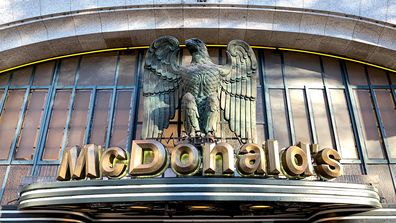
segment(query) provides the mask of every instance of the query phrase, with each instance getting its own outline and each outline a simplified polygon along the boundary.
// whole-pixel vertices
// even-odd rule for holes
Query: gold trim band
[[[150,46],[134,46],[136,47],[131,47],[113,48],[97,50],[81,52],[79,53],[69,54],[60,56],[52,57],[27,63],[16,66],[2,70],[0,70],[0,74],[20,68],[44,62],[65,58],[84,55],[106,52],[125,50],[142,49],[148,49]],[[304,53],[330,57],[358,63],[374,67],[388,71],[396,73],[396,70],[382,66],[350,58],[334,55],[323,53],[312,51],[295,49],[291,48],[276,47],[258,46],[252,46],[253,49],[270,49],[275,50],[288,51]],[[212,45],[208,44],[207,47],[227,47],[227,45]],[[180,47],[185,47],[185,45],[180,45]]]

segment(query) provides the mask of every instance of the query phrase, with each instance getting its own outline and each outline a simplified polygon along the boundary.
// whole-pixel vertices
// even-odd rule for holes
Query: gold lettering
[[[306,177],[312,176],[314,171],[313,169],[311,153],[311,149],[309,144],[304,143],[300,142],[299,145],[299,146],[304,152],[306,156],[307,163],[307,167],[304,172],[303,175]]]
[[[162,144],[156,141],[150,140],[134,140],[132,146],[132,150],[129,169],[130,176],[139,176],[148,175],[153,176],[160,175],[165,169],[167,163],[167,152]],[[152,157],[148,163],[144,158],[145,151],[151,153]]]
[[[307,158],[305,152],[300,148],[296,146],[289,146],[282,154],[282,166],[288,176],[297,176],[303,174],[307,167]]]
[[[92,178],[100,178],[100,173],[98,164],[100,155],[101,147],[92,144],[88,144],[90,145],[85,145],[82,149],[78,146],[74,146],[64,152],[61,163],[58,170],[57,180],[63,181],[73,179],[83,179],[87,177]]]
[[[340,176],[342,173],[342,167],[340,163],[338,162],[342,159],[340,155],[336,150],[328,148],[326,148],[320,151],[319,151],[315,157],[315,161],[317,165],[315,169],[318,174],[321,177],[325,179],[333,179]]]
[[[265,153],[262,148],[258,145],[257,144],[249,143],[250,144],[246,144],[242,147],[241,148],[239,152],[239,159],[237,163],[239,172],[243,175],[265,175],[266,173],[266,166]]]
[[[110,147],[103,153],[101,161],[101,166],[103,175],[108,177],[111,178],[122,178],[126,173],[127,166],[128,160],[128,154],[124,149],[117,147]]]
[[[277,175],[279,174],[281,169],[280,166],[279,148],[278,141],[276,140],[267,140],[265,144],[265,151],[266,157],[268,160],[268,175]]]
[[[216,172],[216,157],[217,155],[221,155],[222,163],[222,169],[221,173],[230,175],[234,173],[234,151],[231,145],[230,145],[226,143],[213,144],[215,143],[209,144],[204,144],[203,147],[203,171],[204,175],[217,175]]]
[[[198,150],[192,145],[188,144],[180,144],[174,148],[171,154],[171,167],[174,172],[179,175],[192,175],[198,170],[200,162]]]

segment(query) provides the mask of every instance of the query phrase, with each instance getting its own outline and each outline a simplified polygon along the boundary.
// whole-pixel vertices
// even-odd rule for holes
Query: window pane
[[[15,86],[28,85],[29,85],[29,83],[32,71],[33,66],[27,66],[29,67],[21,68],[13,72],[12,76],[11,85]]]
[[[80,91],[76,91],[71,118],[69,126],[69,132],[68,136],[67,147],[71,147],[75,145],[82,145],[83,143],[87,121],[87,117],[89,106],[91,92],[87,91],[79,90]]]
[[[128,129],[130,121],[129,114],[130,114],[130,110],[131,96],[132,92],[128,91],[118,91],[117,94],[117,98],[115,110],[115,116],[113,122],[111,139],[110,142],[111,146],[117,146],[123,148],[127,148],[126,144],[127,144]]]
[[[140,90],[139,100],[138,115],[138,122],[141,123],[143,122],[144,116],[144,99],[143,95],[142,91],[143,92],[141,88]]]
[[[3,185],[4,179],[5,173],[6,175],[7,167],[9,167],[5,165],[1,165],[0,168],[0,185]]]
[[[369,66],[367,66],[367,68],[371,84],[374,85],[389,85],[386,73],[386,71],[384,70]]]
[[[55,178],[57,176],[58,166],[59,165],[40,165],[38,171],[38,176],[43,177],[51,177]]]
[[[93,122],[91,131],[90,142],[91,143],[98,145],[105,145],[106,134],[108,126],[108,120],[109,104],[112,92],[108,90],[103,90],[101,91],[97,91],[94,112]]]
[[[65,86],[70,85],[74,85],[75,77],[75,72],[76,74],[79,58],[77,57],[71,57],[73,58],[62,59],[61,64],[58,81],[58,85]]]
[[[3,73],[5,74],[0,74],[0,86],[4,87],[4,86],[8,85],[9,79],[11,75],[10,73]]]
[[[269,94],[270,96],[271,107],[271,111],[273,126],[273,131],[274,139],[278,140],[280,149],[281,148],[290,146],[290,142],[288,130],[289,128],[287,118],[285,99],[285,94],[283,90],[270,90]]]
[[[219,48],[208,48],[208,52],[211,59],[213,63],[218,64],[219,64]]]
[[[31,160],[35,149],[37,144],[37,139],[40,128],[42,115],[44,107],[44,103],[47,95],[47,91],[36,91],[31,91],[25,114],[25,120],[24,118],[23,126],[21,131],[20,138],[15,155],[15,159]]]
[[[124,54],[120,55],[119,68],[118,80],[117,85],[128,86],[135,84],[135,74],[137,55],[137,51],[133,51],[132,53],[128,54]]]
[[[323,85],[321,74],[321,69],[320,64],[319,57],[315,55],[304,54],[291,52],[284,52],[285,74],[286,79],[289,86],[298,87],[302,87],[306,86],[313,87],[322,87]]]
[[[112,52],[108,53],[104,53],[84,56],[82,58],[80,68],[80,74],[78,82],[78,85],[113,85],[114,81],[115,67],[116,66],[117,54],[116,52]]]
[[[361,64],[349,62],[346,62],[347,70],[350,83],[350,84],[355,85],[367,85],[367,80],[364,68],[365,67]]]
[[[362,128],[362,132],[369,158],[384,158],[382,147],[380,139],[380,135],[373,107],[370,93],[366,90],[356,90],[354,92],[359,114],[360,122]]]
[[[182,59],[182,63],[183,65],[187,65],[191,63],[192,57],[188,50],[189,49],[184,48],[186,49],[183,49],[182,55],[183,55]]]
[[[323,64],[324,70],[324,76],[326,80],[327,85],[332,86],[344,86],[342,78],[340,65],[339,60],[332,58],[326,57],[322,57]]]
[[[266,139],[265,132],[265,125],[263,125],[257,124],[256,127],[256,133],[257,135],[256,140],[256,144],[261,145],[263,144]]]
[[[57,160],[59,156],[60,149],[61,149],[65,126],[69,108],[69,102],[71,94],[71,90],[57,90],[52,110],[51,118],[47,132],[47,137],[44,149],[43,156],[43,160]]]
[[[391,72],[390,71],[389,76],[391,80],[392,85],[396,85],[396,73]]]
[[[178,125],[176,124],[170,124],[168,128],[166,129],[164,129],[162,137],[161,143],[167,148],[173,148],[177,145],[174,144],[177,143],[177,139],[173,139],[178,137]]]
[[[304,91],[302,90],[290,90],[290,97],[293,119],[295,134],[296,142],[298,142],[311,143],[310,132],[309,122],[308,115],[308,110],[306,106],[307,103],[305,98]]]
[[[257,89],[256,107],[256,122],[259,123],[264,123],[264,111],[263,102],[262,89],[263,88],[259,87]]]
[[[15,202],[18,194],[18,186],[22,183],[22,179],[26,176],[30,175],[31,167],[30,165],[15,165],[10,167],[10,171],[8,174],[8,178],[6,183],[1,205],[6,205],[9,203],[11,204],[12,201]]]
[[[38,86],[50,85],[51,83],[51,79],[55,63],[54,61],[50,61],[52,62],[48,62],[36,65],[36,69],[35,71],[33,85]]]
[[[314,120],[316,133],[318,142],[321,148],[335,148],[332,142],[332,135],[330,127],[330,120],[328,112],[328,108],[325,102],[324,94],[324,90],[310,90],[310,94],[312,106]]]
[[[0,159],[8,159],[11,144],[14,138],[18,120],[25,93],[25,90],[9,90],[7,100],[3,109],[3,111],[0,117],[0,140],[1,144],[0,153]]]
[[[342,158],[347,159],[356,159],[358,158],[354,136],[350,117],[348,111],[347,102],[346,104],[345,94],[343,90],[331,90],[330,93],[331,100],[335,122],[335,126],[340,148],[337,150],[341,151]]]
[[[379,90],[375,90],[375,92],[379,108],[381,118],[385,131],[385,137],[389,146],[390,151],[391,155],[392,158],[396,158],[396,124],[395,126],[396,120],[396,113],[395,104],[393,100],[391,92],[388,90],[383,89]]]
[[[266,82],[270,85],[278,85],[283,86],[282,72],[281,69],[281,62],[280,53],[276,51],[274,51],[266,50],[264,54],[265,56],[265,68]]]

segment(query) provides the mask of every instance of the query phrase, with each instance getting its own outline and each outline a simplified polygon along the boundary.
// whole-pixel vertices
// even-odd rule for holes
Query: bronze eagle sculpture
[[[256,135],[256,79],[257,61],[253,50],[247,43],[241,40],[234,40],[229,43],[227,49],[227,63],[223,65],[214,64],[211,60],[204,42],[196,38],[186,40],[185,44],[192,57],[190,65],[184,66],[180,64],[180,54],[179,41],[173,36],[164,36],[155,40],[150,46],[146,54],[143,77],[144,115],[144,121],[142,131],[142,138],[161,138],[164,129],[168,128],[170,119],[174,118],[176,109],[180,109],[186,137],[214,137],[217,127],[219,112],[224,112],[224,118],[228,121],[230,129],[241,142],[254,142]]]

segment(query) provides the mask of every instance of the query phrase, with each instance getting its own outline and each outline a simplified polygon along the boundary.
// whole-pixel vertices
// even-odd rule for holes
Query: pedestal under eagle
[[[228,45],[226,53],[228,62],[224,65],[214,64],[211,60],[204,42],[196,38],[186,40],[185,44],[192,57],[191,64],[184,66],[180,64],[180,54],[179,41],[173,36],[164,36],[155,40],[150,46],[146,54],[143,77],[144,115],[142,134],[142,139],[161,138],[164,129],[168,128],[170,119],[174,118],[176,109],[181,109],[181,116],[187,138],[196,137],[202,137],[213,138],[218,126],[219,112],[223,112],[230,129],[242,143],[255,142],[256,134],[256,78],[257,62],[254,52],[248,44],[241,40],[232,40]]]

